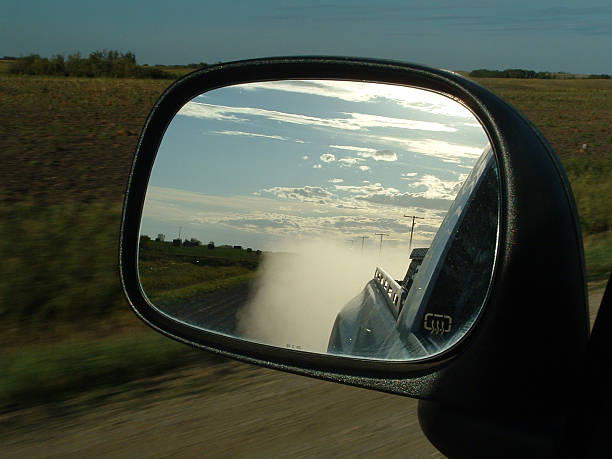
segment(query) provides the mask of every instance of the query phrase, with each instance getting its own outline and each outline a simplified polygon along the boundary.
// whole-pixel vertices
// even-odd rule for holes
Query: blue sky
[[[35,53],[45,56],[79,51],[84,54],[100,49],[115,49],[134,52],[140,63],[179,64],[194,62],[212,62],[278,55],[314,54],[343,55],[396,59],[457,70],[471,70],[477,68],[528,68],[541,71],[567,71],[577,73],[612,73],[612,5],[609,0],[555,1],[548,0],[534,1],[516,0],[511,2],[472,0],[460,2],[448,0],[388,1],[305,1],[260,0],[211,1],[107,0],[103,2],[85,2],[81,0],[5,0],[1,3],[0,26],[0,55],[24,55]]]
[[[386,247],[408,247],[411,221],[404,214],[423,217],[415,229],[415,244],[428,245],[459,189],[489,141],[474,116],[459,103],[438,94],[411,88],[371,83],[311,80],[252,83],[214,90],[195,98],[180,111],[166,131],[152,172],[143,215],[142,232],[152,236],[162,233],[173,239],[181,226],[182,236],[266,250],[276,250],[296,241],[320,238],[343,246],[364,236],[373,240],[376,233],[384,233]]]

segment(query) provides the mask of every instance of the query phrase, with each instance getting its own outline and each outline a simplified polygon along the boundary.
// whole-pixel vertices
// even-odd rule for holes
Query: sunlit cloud
[[[371,169],[369,166],[361,165],[363,166],[359,166],[359,169],[362,171],[367,171]]]
[[[269,120],[298,125],[324,127],[352,131],[383,127],[388,128],[398,128],[425,131],[436,131],[453,132],[457,129],[438,123],[425,122],[398,118],[385,117],[360,113],[341,113],[345,117],[324,118],[252,107],[233,107],[190,101],[178,111],[178,115],[207,119],[230,121],[246,121],[245,116],[254,116],[263,117]]]
[[[331,145],[328,147],[332,148],[345,150],[363,152],[368,152],[375,153],[376,149],[373,148],[363,147],[344,145]]]
[[[330,148],[332,148],[357,152],[357,155],[362,158],[370,158],[376,161],[397,161],[398,157],[396,153],[390,150],[377,150],[373,148],[366,147],[362,147],[346,145],[330,145]]]
[[[463,174],[456,180],[444,181],[432,175],[426,175],[411,184],[409,187],[420,190],[411,194],[414,196],[419,197],[423,197],[427,199],[442,199],[453,200],[467,177],[467,174]]]
[[[401,176],[403,179],[407,180],[411,179],[419,174],[415,172],[411,172],[409,173],[402,173]]]
[[[289,140],[286,138],[281,136],[275,135],[270,135],[255,133],[246,132],[242,131],[225,130],[223,131],[212,131],[213,134],[226,135],[235,136],[258,137],[271,139],[282,140]]]
[[[343,198],[332,190],[313,186],[299,187],[272,187],[260,192],[269,196],[211,196],[173,188],[150,187],[147,193],[144,214],[145,220],[169,223],[175,225],[189,225],[192,230],[197,227],[210,228],[203,233],[207,235],[212,227],[217,228],[231,239],[250,241],[256,235],[263,235],[267,248],[274,242],[265,236],[299,238],[312,234],[327,238],[351,237],[373,230],[394,233],[397,240],[407,244],[408,221],[403,218],[405,208],[417,209],[412,204],[438,204],[424,198],[414,198],[411,203],[398,190],[376,183],[362,186],[346,186],[336,192],[347,193],[351,197]],[[437,228],[444,215],[434,208],[419,209],[419,214],[426,218],[415,232],[415,236],[428,241],[433,236],[432,227]],[[395,206],[396,212],[389,209],[387,205]],[[235,231],[243,232],[240,238]],[[401,210],[397,204],[404,206]]]
[[[365,152],[365,151],[356,153],[363,158],[369,158],[378,161],[392,162],[397,161],[398,157],[396,153],[390,150],[380,150],[372,152]]]
[[[304,155],[303,157],[302,155],[302,160],[308,160],[309,156],[308,158],[308,155]]]
[[[313,168],[316,169],[321,169],[322,167],[322,165],[320,164],[317,164],[313,165]]]
[[[338,159],[338,162],[348,166],[356,165],[357,164],[366,161],[362,158],[354,157],[346,157]]]
[[[335,161],[335,155],[330,153],[327,153],[320,155],[320,160],[326,163],[329,163]]]
[[[397,189],[392,187],[385,188],[382,184],[377,182],[373,184],[366,181],[363,183],[367,183],[361,186],[351,185],[336,185],[333,187],[337,190],[347,192],[356,195],[364,197],[370,196],[376,194],[395,195],[401,192]]]
[[[235,107],[209,104],[191,101],[187,103],[177,114],[181,115],[207,119],[238,121],[246,121],[246,118],[241,118],[236,115],[249,116],[256,116],[263,117],[270,120],[292,124],[325,127],[347,130],[358,130],[363,127],[353,122],[349,119],[343,118],[322,118],[310,116],[251,107]]]
[[[409,151],[435,157],[444,160],[444,159],[455,160],[463,158],[475,160],[483,153],[484,146],[480,147],[476,146],[457,144],[435,139],[414,139],[385,136],[376,137],[377,140],[388,143],[398,148],[400,146]]]
[[[277,198],[284,199],[292,199],[301,201],[310,200],[319,200],[331,197],[332,195],[329,191],[321,187],[306,186],[304,187],[274,187],[262,190],[261,191],[272,194]]]
[[[344,113],[351,117],[352,121],[361,126],[366,127],[374,127],[397,128],[423,131],[444,132],[455,132],[458,130],[451,126],[436,122],[429,122],[387,117],[378,115],[374,115],[359,113]]]
[[[363,102],[388,101],[393,102],[403,107],[409,108],[428,113],[452,117],[473,118],[473,114],[465,107],[456,101],[440,94],[420,89],[397,85],[362,82],[358,82],[323,80],[290,80],[286,81],[262,82],[240,85],[241,89],[251,90],[264,89],[306,94],[332,98],[352,102]]]
[[[234,112],[229,111],[227,107],[195,102],[191,101],[184,105],[179,111],[177,115],[192,117],[203,119],[225,120],[232,121],[246,121],[246,118],[241,118],[235,115]]]
[[[344,181],[343,179],[337,178],[333,178],[328,181],[331,183],[337,184],[339,183],[343,183]]]

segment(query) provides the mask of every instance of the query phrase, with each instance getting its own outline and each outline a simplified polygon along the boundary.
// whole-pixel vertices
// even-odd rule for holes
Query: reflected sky
[[[367,235],[369,247],[379,249],[375,233],[385,233],[384,247],[407,247],[412,221],[403,215],[417,215],[424,218],[415,226],[414,245],[427,246],[463,182],[488,142],[482,127],[469,111],[453,100],[431,92],[399,86],[357,82],[310,80],[251,83],[214,90],[197,97],[182,108],[170,125],[161,144],[149,184],[143,217],[141,232],[153,236],[163,232],[167,239],[176,238],[181,227],[181,237],[268,250],[292,240],[320,238],[361,245],[362,237]]]

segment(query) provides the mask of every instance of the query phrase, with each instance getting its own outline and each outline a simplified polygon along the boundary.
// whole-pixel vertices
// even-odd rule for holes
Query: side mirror
[[[360,59],[300,57],[253,60],[223,64],[196,71],[173,84],[156,103],[141,134],[126,195],[120,243],[121,277],[128,300],[140,318],[165,335],[212,352],[277,369],[419,398],[421,423],[430,440],[447,455],[464,455],[471,451],[493,451],[506,439],[517,454],[527,450],[539,455],[554,452],[570,413],[557,401],[572,391],[572,378],[581,371],[589,330],[580,232],[572,194],[557,157],[537,129],[509,105],[484,88],[453,73],[414,65]]]

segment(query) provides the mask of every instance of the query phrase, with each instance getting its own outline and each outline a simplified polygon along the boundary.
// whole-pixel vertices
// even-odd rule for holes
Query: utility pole
[[[409,253],[411,252],[411,248],[412,244],[413,234],[415,223],[415,219],[424,219],[424,217],[420,217],[413,215],[404,215],[404,217],[412,218],[412,223],[410,237],[409,249]]]
[[[367,236],[362,236],[360,238],[362,239],[361,250],[363,254],[364,243],[365,239],[370,238]]]
[[[380,236],[379,254],[380,255],[382,250],[382,246],[383,236],[388,236],[388,234],[382,233],[375,233],[375,235]]]
[[[181,235],[182,227],[179,227],[178,239],[181,239]]]

